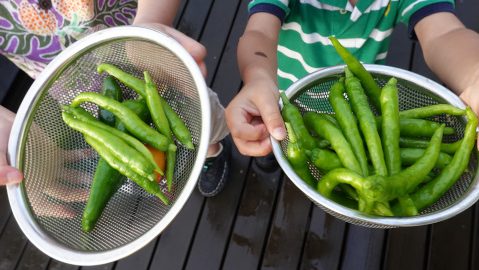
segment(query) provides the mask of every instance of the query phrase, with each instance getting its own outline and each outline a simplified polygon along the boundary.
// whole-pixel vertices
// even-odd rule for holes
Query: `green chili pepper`
[[[192,141],[192,136],[184,121],[181,118],[161,96],[160,99],[162,105],[170,126],[173,133],[180,143],[188,149],[192,150],[194,149],[194,145]]]
[[[290,102],[285,93],[282,90],[280,93],[283,104],[282,112],[281,113],[285,122],[289,122],[291,124],[292,128],[298,139],[298,142],[302,148],[310,150],[317,147],[315,139],[311,135],[308,131],[304,123],[303,117],[302,117],[301,113],[297,107]]]
[[[368,165],[367,158],[362,138],[358,127],[356,118],[353,113],[349,104],[344,98],[344,79],[345,78],[341,77],[338,82],[334,83],[330,90],[329,100],[336,114],[335,117],[344,135],[350,144],[353,151],[360,165],[363,177],[368,175]]]
[[[100,141],[90,136],[85,134],[84,136],[87,143],[93,147],[110,165],[111,166],[130,179],[149,193],[158,197],[164,204],[168,205],[169,201],[167,197],[161,192],[160,186],[156,181],[152,181],[138,174],[134,171],[129,168],[122,160],[118,159],[116,155],[109,151],[104,149],[104,144]]]
[[[410,165],[414,163],[424,154],[425,150],[420,148],[401,148],[400,151],[401,161],[403,165]],[[435,167],[441,169],[448,165],[451,162],[452,158],[450,155],[442,152],[440,152]]]
[[[102,149],[95,149],[103,158],[101,151],[105,149],[132,171],[152,181],[156,180],[154,175],[155,166],[142,154],[132,147],[122,139],[95,125],[75,118],[72,114],[64,111],[62,114],[63,119],[66,124],[73,129],[80,132],[85,136],[89,136],[102,144]],[[119,169],[111,164],[110,165],[117,170]]]
[[[382,127],[382,145],[384,148],[384,156],[386,165],[389,175],[393,175],[401,171],[401,160],[399,148],[400,127],[398,93],[396,83],[397,85],[397,80],[392,77],[382,89],[380,96],[382,119],[381,125]]]
[[[431,139],[430,145],[428,147],[425,151],[422,157],[417,160],[414,164],[398,173],[388,177],[388,182],[392,184],[388,196],[388,200],[392,200],[397,196],[401,196],[409,194],[413,189],[417,187],[434,167],[439,156],[440,150],[440,145],[442,140],[444,125],[442,125],[436,132]]]
[[[91,102],[98,105],[100,107],[108,110],[114,114],[116,118],[117,118],[124,123],[129,132],[142,141],[161,151],[167,152],[169,142],[168,138],[158,132],[146,124],[131,110],[119,102],[96,93],[90,92],[82,92],[75,97],[71,103],[71,107],[77,107],[84,102]]]
[[[151,77],[147,71],[145,71],[144,74],[145,83],[146,101],[148,107],[152,118],[153,122],[159,131],[164,135],[171,141],[173,140],[169,124],[162,106],[156,84],[153,82]]]
[[[352,109],[358,119],[360,128],[364,137],[371,161],[375,169],[376,173],[383,176],[388,175],[387,168],[385,163],[383,150],[380,137],[378,133],[375,117],[371,110],[366,96],[359,80],[351,73],[347,67],[345,68],[346,78],[345,84],[348,97],[349,97]]]
[[[343,166],[337,154],[330,150],[318,148],[316,148],[312,150],[305,150],[305,152],[312,164],[316,166],[319,170],[323,172],[327,172],[336,168],[339,168],[344,167]]]
[[[414,204],[414,202],[409,196],[406,196],[398,198],[398,206],[394,207],[393,205],[393,211],[395,216],[414,216],[418,214],[418,210]]]
[[[188,149],[194,149],[194,147],[191,134],[185,123],[181,118],[171,107],[161,95],[160,97],[161,104],[165,114],[170,126],[171,130],[180,143]],[[121,82],[132,89],[142,97],[146,99],[145,82],[142,80],[132,75],[121,70],[115,66],[110,64],[103,63],[97,67],[97,71],[100,73],[106,72],[113,76]],[[166,87],[162,83],[161,87]]]
[[[441,123],[424,119],[409,118],[399,117],[399,124],[400,132],[401,136],[406,137],[431,137],[437,129],[441,124]],[[452,135],[456,133],[455,129],[451,127],[445,127],[444,131],[444,135]],[[376,117],[376,122],[378,125],[378,127],[381,127],[382,119],[381,115]],[[428,143],[426,140],[426,146]]]
[[[122,91],[115,79],[111,76],[106,76],[103,80],[102,89],[102,93],[103,95],[121,102],[122,100]],[[99,114],[99,120],[111,126],[114,126],[115,122],[115,118],[113,114],[107,110],[101,109],[100,107]]]
[[[151,165],[155,166],[155,171],[161,175],[165,174],[156,164],[150,151],[146,147],[146,146],[137,139],[115,128],[109,126],[99,121],[81,107],[74,108],[67,106],[63,106],[63,111],[72,114],[76,118],[82,121],[91,125],[99,128],[121,139],[136,150],[142,154],[145,158],[151,162]]]
[[[308,160],[305,154],[304,154],[300,145],[298,142],[297,137],[292,126],[289,122],[285,122],[289,139],[286,152],[286,156],[293,169],[298,176],[309,185],[313,187],[315,186],[316,180],[309,169]]]
[[[105,159],[100,158],[97,165],[90,190],[89,197],[82,216],[82,230],[85,232],[90,232],[94,227],[110,199],[122,185],[125,179],[117,170],[111,167]]]
[[[379,111],[380,109],[380,96],[381,90],[375,81],[372,76],[356,58],[345,48],[344,48],[336,38],[331,35],[329,38],[333,46],[338,54],[343,60],[346,64],[348,68],[361,82],[368,96],[375,108]]]
[[[437,105],[432,105],[401,111],[400,112],[400,117],[409,118],[425,118],[442,114],[446,114],[460,116],[465,115],[465,110],[455,107],[449,104],[435,104]]]
[[[400,137],[400,146],[404,148],[425,148],[428,146],[429,142],[424,140],[419,139],[409,138]],[[442,143],[441,146],[441,152],[443,152],[449,154],[454,154],[457,150],[462,142],[462,139],[452,143]]]
[[[168,148],[166,161],[167,165],[166,170],[166,178],[168,191],[171,191],[173,181],[175,165],[176,163],[176,158],[177,148],[175,144],[170,144]]]
[[[393,200],[400,197],[403,197],[417,187],[433,168],[438,156],[444,127],[443,124],[431,138],[431,142],[424,155],[415,164],[400,172],[394,175],[390,176],[372,175],[365,178],[350,169],[342,168],[334,169],[329,172],[318,182],[317,189],[322,195],[329,198],[334,188],[340,184],[347,184],[353,187],[358,194],[359,210],[368,213],[374,213],[384,215],[391,215],[392,213],[389,207],[389,201]]]
[[[348,168],[358,173],[362,173],[361,167],[355,156],[349,143],[344,136],[340,129],[333,124],[323,116],[317,113],[313,112],[307,112],[304,116],[304,122],[308,129],[314,130],[320,137],[324,138],[330,142],[333,148],[337,154],[342,163],[344,167]]]
[[[446,166],[436,178],[426,184],[413,194],[411,196],[417,209],[421,210],[429,206],[438,200],[459,178],[467,167],[468,165],[471,153],[473,151],[476,139],[476,130],[478,123],[477,117],[471,109],[467,106],[466,111],[467,124],[465,128],[463,140],[454,155],[451,162]]]
[[[130,99],[123,101],[122,104],[127,107],[135,113],[142,121],[146,123],[150,123],[150,119],[151,117],[148,108],[144,99],[137,99],[133,100]],[[117,119],[116,118],[115,127],[115,128],[123,132],[128,133],[128,132],[124,124],[124,123]]]
[[[104,72],[106,72],[117,79],[125,85],[133,90],[138,93],[141,97],[146,98],[145,84],[144,81],[130,74],[111,64],[103,63],[97,66],[97,72],[101,74]]]
[[[122,185],[124,183],[125,179],[118,171],[113,168],[102,158],[100,158],[97,164],[91,186],[88,200],[82,215],[82,230],[85,232],[89,232],[93,229],[108,203],[111,198]],[[107,76],[103,81],[102,90],[102,94],[111,98],[118,100],[122,99],[122,92],[113,77]],[[111,126],[115,124],[115,116],[108,111],[101,109],[99,111],[99,120]]]

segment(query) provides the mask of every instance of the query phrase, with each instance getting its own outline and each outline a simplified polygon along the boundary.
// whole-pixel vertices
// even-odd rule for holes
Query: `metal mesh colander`
[[[9,155],[10,163],[24,171],[25,179],[22,184],[7,187],[13,213],[23,231],[34,244],[48,255],[63,262],[81,265],[92,265],[110,262],[131,254],[156,237],[173,219],[185,203],[194,188],[206,155],[210,132],[210,109],[206,85],[197,65],[187,52],[173,39],[154,30],[136,27],[116,27],[95,33],[80,40],[65,50],[48,66],[31,87],[20,107],[10,136]],[[192,134],[195,150],[188,150],[178,144],[177,158],[170,206],[166,206],[157,198],[148,194],[131,181],[127,181],[113,197],[92,232],[84,233],[81,229],[81,216],[86,202],[82,200],[81,194],[89,189],[98,158],[96,153],[85,150],[83,158],[70,161],[71,150],[88,149],[89,147],[81,135],[64,124],[61,117],[60,105],[69,104],[78,93],[86,91],[100,91],[104,75],[96,73],[97,65],[105,62],[115,65],[141,79],[146,69],[158,84],[166,84],[166,90],[161,94],[185,122]],[[125,99],[137,97],[136,93],[125,87],[123,91]],[[96,116],[98,108],[93,104],[83,104],[85,108]],[[57,205],[66,206],[74,213],[61,211]],[[64,192],[73,189],[78,192]]]
[[[286,150],[288,139],[279,142],[272,138],[273,146],[273,151],[281,167],[296,186],[311,200],[317,205],[330,214],[344,221],[358,225],[376,228],[385,228],[415,226],[434,223],[454,216],[465,210],[477,201],[479,197],[478,182],[478,166],[477,151],[473,151],[467,170],[449,191],[442,196],[437,202],[421,212],[417,217],[376,217],[353,210],[326,199],[300,179],[290,166],[284,154]],[[448,103],[461,108],[465,108],[464,103],[454,94],[442,86],[422,76],[401,69],[379,65],[365,65],[366,69],[372,74],[379,86],[383,87],[392,76],[398,80],[399,104],[401,110],[442,103]],[[338,80],[340,74],[344,74],[344,66],[327,68],[311,74],[293,84],[287,89],[286,94],[292,103],[299,107],[302,112],[313,111],[327,113],[334,113],[328,99],[330,87]],[[466,122],[466,118],[446,115],[441,115],[432,119],[453,127],[458,132],[454,135],[445,136],[443,141],[455,141],[463,137],[464,129]],[[322,175],[314,167],[310,166],[314,176],[320,181]]]

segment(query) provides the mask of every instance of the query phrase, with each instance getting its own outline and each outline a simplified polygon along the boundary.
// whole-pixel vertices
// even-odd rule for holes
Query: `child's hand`
[[[16,169],[8,165],[7,160],[7,149],[9,136],[15,115],[15,114],[0,105],[0,185],[12,184],[20,182],[23,178],[23,174]]]
[[[479,91],[477,91],[478,87],[470,87],[460,94],[460,98],[469,106],[470,106],[473,111],[479,116]],[[479,136],[476,142],[477,146],[478,150],[479,148]]]
[[[264,156],[271,152],[272,147],[269,136],[272,134],[276,140],[283,140],[286,136],[285,126],[278,105],[279,95],[279,91],[274,83],[266,80],[256,80],[246,84],[236,97],[232,100],[226,109],[226,120],[233,139],[240,152],[245,155],[256,156]]]
[[[77,214],[65,204],[57,204],[50,201],[49,198],[53,198],[65,202],[85,201],[88,197],[88,189],[80,188],[68,188],[60,183],[63,179],[72,182],[81,186],[86,181],[92,178],[91,175],[87,175],[83,172],[64,166],[71,162],[75,162],[92,156],[93,152],[89,149],[67,150],[60,149],[53,141],[49,139],[43,130],[35,124],[32,124],[30,134],[35,141],[44,142],[43,147],[48,150],[44,152],[45,156],[36,158],[41,158],[42,162],[42,169],[36,175],[37,177],[50,180],[40,184],[43,191],[31,194],[28,200],[35,201],[33,212],[39,216],[52,216],[66,218],[72,218]],[[15,168],[8,165],[6,158],[7,154],[8,141],[15,114],[0,105],[0,185],[19,183],[23,180],[23,174]],[[57,171],[61,172],[56,176],[62,179],[55,179],[49,174]],[[57,159],[50,158],[53,156],[60,157]]]
[[[206,66],[204,60],[206,56],[206,49],[203,45],[179,31],[173,28],[163,24],[157,23],[134,23],[134,25],[140,26],[152,29],[159,31],[168,35],[180,43],[192,57],[198,65],[203,75],[206,76],[207,72]]]

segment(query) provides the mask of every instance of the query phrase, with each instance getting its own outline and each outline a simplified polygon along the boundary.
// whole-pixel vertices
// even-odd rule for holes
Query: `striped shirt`
[[[286,90],[289,85],[310,73],[322,68],[343,63],[329,41],[328,36],[333,35],[361,61],[365,63],[384,64],[390,43],[390,39],[393,29],[397,23],[403,23],[409,26],[411,36],[415,35],[413,29],[418,21],[426,16],[438,12],[453,12],[455,3],[451,0],[359,0],[354,8],[347,0],[252,0],[248,6],[250,14],[261,12],[271,13],[279,18],[282,22],[277,49],[278,65],[278,85],[280,90]]]

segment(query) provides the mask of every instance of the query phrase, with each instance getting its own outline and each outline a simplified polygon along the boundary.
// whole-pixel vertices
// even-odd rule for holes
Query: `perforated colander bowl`
[[[410,217],[380,217],[365,214],[338,204],[322,196],[314,189],[306,184],[294,171],[285,157],[285,153],[288,140],[278,141],[272,138],[273,152],[281,167],[294,184],[314,203],[330,214],[346,222],[367,227],[378,228],[408,227],[435,223],[446,219],[458,214],[473,205],[479,199],[478,178],[478,167],[477,152],[474,148],[467,170],[449,191],[437,202],[421,212],[418,216]],[[417,74],[397,68],[379,65],[365,65],[365,68],[369,71],[380,86],[384,86],[391,76],[398,80],[399,102],[401,110],[442,103],[448,103],[460,108],[465,108],[465,104],[449,90],[431,80]],[[328,100],[329,90],[333,83],[337,81],[340,74],[344,74],[344,66],[335,66],[315,72],[295,82],[286,90],[286,94],[292,103],[299,107],[302,112],[311,111],[333,113],[333,110]],[[454,141],[463,137],[466,121],[465,117],[459,117],[442,115],[434,119],[456,129],[456,136],[445,136],[443,140],[448,141]],[[321,181],[322,175],[310,165],[314,176]]]
[[[32,243],[49,256],[63,262],[79,265],[97,265],[120,259],[138,250],[162,232],[183,207],[195,186],[205,158],[210,134],[210,108],[206,84],[200,71],[194,60],[175,40],[160,32],[145,28],[126,26],[103,30],[87,36],[70,46],[51,62],[31,86],[19,109],[11,132],[8,149],[8,157],[11,165],[23,171],[25,178],[21,184],[7,187],[10,204],[14,215],[21,229]],[[61,105],[69,104],[78,93],[88,91],[99,92],[105,74],[99,75],[95,70],[99,63],[111,63],[141,79],[145,70],[149,72],[157,84],[165,84],[167,89],[160,93],[185,122],[192,134],[195,150],[187,150],[178,143],[177,158],[170,205],[166,206],[157,198],[148,194],[131,181],[127,181],[110,201],[93,231],[85,234],[81,229],[81,216],[86,202],[81,199],[83,193],[88,192],[99,156],[93,151],[80,151],[85,156],[71,160],[71,150],[90,149],[82,136],[64,124],[61,117]],[[123,87],[124,99],[138,97],[133,91]],[[96,116],[98,108],[92,104],[84,104],[85,108]],[[59,206],[69,209],[71,213],[66,213]]]

